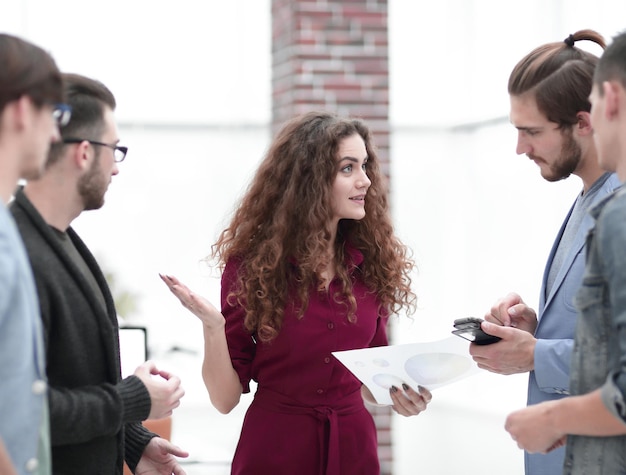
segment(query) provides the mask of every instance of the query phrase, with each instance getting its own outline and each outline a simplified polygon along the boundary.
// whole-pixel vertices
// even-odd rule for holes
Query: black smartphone
[[[494,343],[500,340],[501,338],[496,336],[490,335],[486,333],[482,330],[480,325],[483,319],[471,317],[467,317],[454,320],[454,325],[455,329],[452,333],[463,338],[479,345],[484,345]]]

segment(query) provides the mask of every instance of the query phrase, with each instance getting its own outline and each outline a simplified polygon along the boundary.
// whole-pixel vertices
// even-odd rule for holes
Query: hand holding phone
[[[472,317],[467,317],[454,320],[454,325],[455,329],[451,332],[456,335],[479,345],[484,345],[494,343],[501,340],[501,338],[496,336],[490,335],[484,332],[481,328],[481,324],[484,320]]]

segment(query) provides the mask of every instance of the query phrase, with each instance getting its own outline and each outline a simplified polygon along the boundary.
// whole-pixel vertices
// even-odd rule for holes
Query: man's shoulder
[[[605,182],[603,186],[603,188],[609,192],[612,192],[622,187],[622,184],[618,177],[616,173],[611,173]]]
[[[3,206],[0,206],[0,280],[3,284],[0,287],[0,297],[4,291],[8,291],[9,287],[14,284],[16,270],[18,267],[18,259],[16,254],[20,239],[15,226],[11,221],[11,217]]]
[[[4,239],[12,238],[15,228],[14,222],[15,222],[10,213],[8,207],[6,207],[0,203],[0,236]]]
[[[612,234],[619,231],[620,235],[626,227],[626,187],[621,187],[595,205],[591,212],[596,220],[596,226],[599,231]]]
[[[32,216],[34,208],[26,196],[21,189],[18,189],[13,200],[9,204],[8,208],[16,223],[21,227],[21,224],[32,220]]]
[[[619,189],[622,185],[618,177],[615,173],[605,173],[595,182],[590,191],[590,203],[592,207],[599,203],[606,201],[608,195],[613,195],[615,191]]]
[[[39,241],[41,237],[41,233],[37,222],[39,218],[37,214],[33,214],[30,209],[19,202],[16,197],[9,206],[9,210],[12,216],[23,241],[27,248],[30,248],[30,243],[34,240]]]
[[[603,202],[602,211],[603,214],[609,214],[616,217],[620,215],[626,215],[626,187],[621,187],[618,189]]]

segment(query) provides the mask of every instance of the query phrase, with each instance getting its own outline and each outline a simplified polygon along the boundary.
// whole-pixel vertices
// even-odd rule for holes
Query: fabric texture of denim
[[[576,304],[580,314],[576,329],[575,343],[572,355],[570,390],[572,395],[585,394],[601,388],[602,400],[609,411],[626,422],[626,407],[624,400],[626,389],[623,383],[626,371],[626,189],[622,188],[592,208],[591,214],[597,222],[587,237],[587,257],[583,283],[576,297]],[[567,442],[564,475],[613,475],[626,474],[626,436],[601,437],[569,436]]]

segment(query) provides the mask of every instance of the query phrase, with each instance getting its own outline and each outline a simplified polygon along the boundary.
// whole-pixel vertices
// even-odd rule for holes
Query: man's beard
[[[83,201],[84,210],[92,210],[101,208],[104,203],[104,198],[108,185],[104,180],[102,176],[102,172],[100,164],[100,156],[96,155],[92,164],[87,173],[80,178],[78,184],[78,191]]]
[[[571,131],[563,132],[563,143],[560,155],[556,162],[549,167],[549,174],[542,174],[543,178],[551,182],[562,180],[567,178],[577,169],[582,157],[582,151],[580,147],[573,137]]]

